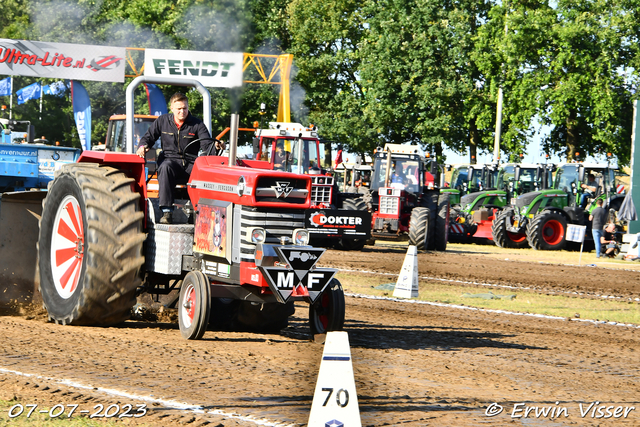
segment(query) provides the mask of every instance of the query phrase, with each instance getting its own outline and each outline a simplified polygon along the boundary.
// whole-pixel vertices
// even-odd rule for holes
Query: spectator
[[[615,257],[619,251],[618,249],[617,242],[615,238],[615,234],[616,228],[614,223],[608,223],[604,230],[604,234],[601,238],[601,245],[606,245],[605,256],[611,257]]]
[[[585,209],[589,197],[595,197],[597,190],[598,185],[596,181],[595,175],[591,173],[588,174],[588,179],[586,184],[581,184],[581,187],[583,190],[580,201],[580,206]]]
[[[595,246],[596,253],[596,257],[599,258],[601,253],[601,241],[604,234],[604,230],[603,229],[607,219],[607,213],[603,206],[603,201],[604,200],[600,199],[596,201],[597,207],[593,211],[589,218],[592,222],[592,234]]]

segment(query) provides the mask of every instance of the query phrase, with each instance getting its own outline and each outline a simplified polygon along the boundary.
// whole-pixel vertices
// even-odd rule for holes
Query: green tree
[[[490,120],[493,115],[493,104],[485,89],[486,78],[473,61],[475,41],[481,23],[487,19],[488,4],[471,1],[428,1],[386,0],[367,2],[365,9],[369,29],[360,46],[361,67],[359,72],[366,95],[364,111],[365,116],[377,129],[379,142],[414,142],[441,155],[445,147],[461,151],[471,144],[473,156],[477,148],[486,148],[491,135]]]

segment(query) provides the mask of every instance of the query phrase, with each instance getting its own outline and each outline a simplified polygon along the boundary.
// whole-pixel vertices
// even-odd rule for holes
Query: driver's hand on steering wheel
[[[150,150],[149,149],[147,146],[143,145],[141,146],[139,146],[135,154],[144,159],[145,157],[146,152]]]

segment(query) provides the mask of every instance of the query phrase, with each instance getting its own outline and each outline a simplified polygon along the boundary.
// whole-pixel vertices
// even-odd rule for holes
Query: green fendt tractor
[[[455,241],[463,242],[471,240],[477,241],[480,239],[493,240],[492,229],[493,222],[496,217],[508,203],[512,199],[523,193],[534,189],[533,183],[515,179],[517,169],[523,177],[528,174],[535,175],[540,166],[510,163],[497,166],[496,164],[486,165],[484,176],[484,190],[469,193],[461,197],[459,206],[452,207],[453,215],[450,221],[451,225],[450,234]]]
[[[615,170],[607,164],[568,163],[558,167],[553,188],[524,194],[516,199],[514,208],[509,215],[505,214],[502,218],[506,231],[514,235],[520,235],[525,234],[530,247],[540,250],[562,250],[566,244],[567,224],[583,225],[587,226],[585,240],[591,240],[591,223],[588,218],[590,214],[596,206],[595,201],[603,198],[603,207],[610,212],[619,210],[625,196],[616,193],[615,176]],[[590,174],[594,175],[596,183],[596,192],[585,198],[585,203],[581,207],[581,201],[587,179]]]
[[[553,184],[552,174],[556,167],[554,164],[539,164],[539,165],[523,167],[520,165],[515,166],[515,171],[513,179],[514,187],[519,188],[520,196],[511,198],[508,205],[504,207],[502,211],[496,215],[492,225],[492,235],[494,243],[498,246],[504,248],[524,248],[529,246],[525,230],[519,233],[512,232],[517,200],[526,197],[532,193],[536,193],[542,190],[549,189]]]

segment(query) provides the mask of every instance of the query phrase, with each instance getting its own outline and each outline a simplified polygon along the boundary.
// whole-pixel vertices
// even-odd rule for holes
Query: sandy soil
[[[398,425],[407,426],[499,426],[640,425],[640,329],[634,327],[544,319],[464,310],[393,301],[348,297],[345,329],[349,335],[362,424],[366,426]],[[41,310],[0,317],[0,398],[49,408],[57,404],[78,404],[78,410],[94,411],[94,405],[141,405],[147,398],[148,413],[142,417],[121,419],[127,425],[201,426],[306,425],[324,345],[310,341],[306,305],[298,304],[289,327],[277,335],[208,331],[200,342],[183,341],[175,324],[130,321],[113,328],[65,327],[49,324]],[[419,255],[420,275],[526,286],[545,292],[573,290],[588,296],[605,294],[634,299],[640,295],[638,271],[509,261],[455,250],[443,254],[425,253]],[[406,253],[404,249],[368,247],[362,253],[326,252],[322,264],[351,270],[397,273]],[[180,409],[180,404],[192,405],[200,410]],[[0,423],[9,417],[0,412]]]

